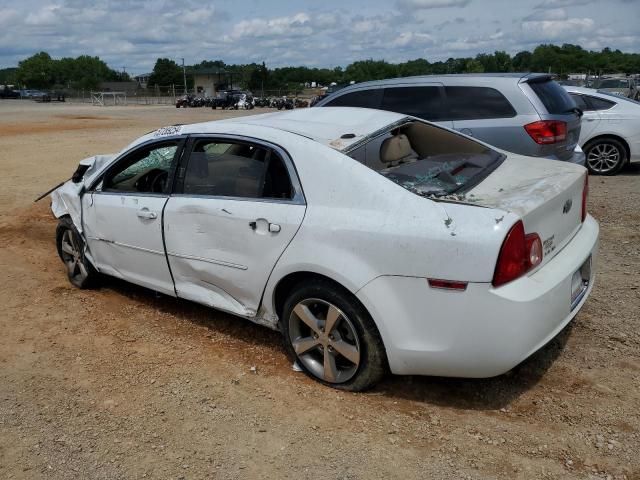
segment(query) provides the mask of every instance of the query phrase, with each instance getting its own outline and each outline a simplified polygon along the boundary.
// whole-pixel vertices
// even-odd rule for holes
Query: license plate
[[[571,282],[571,310],[573,310],[582,299],[588,288],[591,276],[591,256],[589,256],[579,269],[574,272]]]

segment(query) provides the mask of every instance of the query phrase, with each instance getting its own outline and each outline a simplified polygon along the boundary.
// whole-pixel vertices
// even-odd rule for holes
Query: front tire
[[[586,165],[590,173],[596,175],[616,175],[623,167],[627,161],[627,156],[625,147],[621,142],[613,138],[600,138],[588,144],[585,149]]]
[[[98,273],[90,262],[86,258],[84,241],[82,237],[78,232],[69,217],[62,217],[59,221],[56,231],[56,243],[58,253],[66,268],[68,278],[73,285],[81,289],[88,288],[96,284]]]
[[[285,347],[291,358],[295,360],[307,375],[324,384],[338,389],[350,391],[361,391],[370,388],[384,376],[387,364],[384,346],[374,322],[362,304],[349,292],[329,282],[318,280],[310,282],[294,291],[287,299],[283,308],[282,325]]]

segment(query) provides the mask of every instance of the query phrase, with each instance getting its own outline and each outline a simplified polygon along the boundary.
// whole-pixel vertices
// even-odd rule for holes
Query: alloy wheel
[[[592,170],[598,173],[607,173],[615,169],[621,160],[621,153],[617,146],[609,143],[599,143],[590,149],[587,158],[587,163]]]
[[[61,244],[62,258],[65,265],[70,279],[75,282],[80,283],[88,277],[89,273],[86,268],[83,261],[83,253],[80,245],[76,237],[70,229],[66,229],[62,235]]]
[[[314,298],[310,298],[301,301],[293,308],[289,320],[289,334],[291,343],[299,360],[308,371],[318,378],[329,383],[342,383],[351,379],[356,373],[360,364],[361,351],[357,331],[351,321],[339,308],[327,301]]]

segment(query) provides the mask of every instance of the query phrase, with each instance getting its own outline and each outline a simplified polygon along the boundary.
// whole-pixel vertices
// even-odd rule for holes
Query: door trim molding
[[[168,251],[167,254],[169,256],[180,258],[205,262],[237,269],[242,270],[248,270],[247,266],[219,260],[200,257],[188,255],[180,254],[173,252]]]
[[[90,240],[101,241],[107,243],[113,244],[119,246],[124,247],[155,254],[164,256],[165,254],[164,252],[158,251],[152,249],[148,249],[143,247],[136,246],[123,243],[111,240],[100,238],[89,236],[86,237]]]

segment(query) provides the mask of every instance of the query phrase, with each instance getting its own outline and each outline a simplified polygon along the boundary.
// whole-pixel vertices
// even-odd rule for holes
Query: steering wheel
[[[168,177],[168,172],[158,168],[154,168],[139,177],[135,183],[134,186],[138,192],[149,193],[163,193]]]
[[[149,173],[150,180],[149,181],[151,192],[156,193],[163,193],[165,189],[167,178],[168,180],[168,172],[158,169]]]

